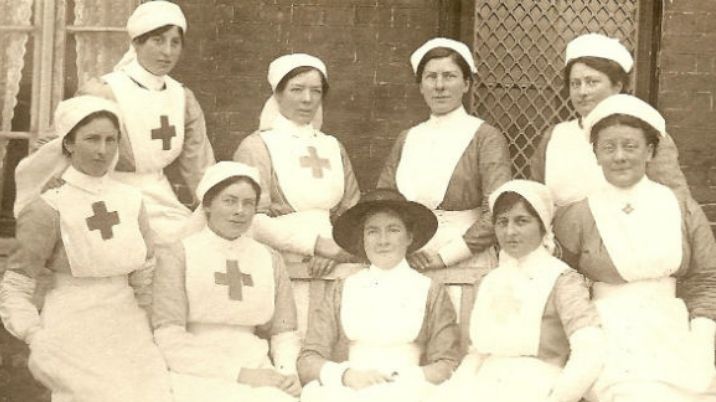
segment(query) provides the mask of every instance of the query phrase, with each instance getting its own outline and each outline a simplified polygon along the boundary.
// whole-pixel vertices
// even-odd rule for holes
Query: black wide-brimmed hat
[[[379,208],[389,208],[399,214],[404,221],[413,222],[412,234],[414,239],[408,249],[408,253],[418,250],[428,242],[436,232],[438,224],[437,219],[433,212],[422,204],[406,200],[404,196],[393,189],[382,188],[373,190],[363,195],[357,204],[346,211],[335,220],[333,227],[333,237],[337,244],[352,254],[359,256],[365,256],[364,250],[361,249],[363,232],[363,222],[367,214]]]

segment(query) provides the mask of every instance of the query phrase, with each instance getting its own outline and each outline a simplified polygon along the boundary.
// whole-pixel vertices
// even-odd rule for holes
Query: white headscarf
[[[472,54],[468,46],[461,42],[451,39],[438,37],[431,39],[414,51],[410,57],[411,67],[416,75],[418,67],[423,58],[430,50],[441,47],[451,49],[458,53],[465,61],[474,75],[477,71]]]
[[[552,229],[552,221],[555,210],[554,203],[549,188],[538,182],[529,180],[515,179],[505,183],[493,192],[489,197],[489,202],[490,210],[494,212],[494,207],[499,196],[506,192],[513,192],[518,194],[524,198],[536,211],[545,229],[545,234],[543,240],[543,245],[550,253],[554,251],[555,246],[554,241],[554,235]]]
[[[565,60],[565,66],[572,60],[582,57],[598,57],[614,61],[622,67],[626,73],[629,73],[633,67],[634,61],[628,50],[620,43],[618,39],[612,38],[596,33],[589,33],[580,36],[569,42],[566,49]]]
[[[194,212],[184,228],[181,232],[180,239],[201,231],[206,227],[208,223],[205,212],[203,208],[203,199],[207,192],[224,180],[234,177],[244,177],[250,180],[261,190],[259,173],[257,169],[242,163],[230,161],[221,161],[207,168],[203,176],[198,184],[195,192],[197,199],[201,203]]]
[[[54,120],[54,129],[57,137],[43,146],[38,150],[21,161],[15,170],[16,192],[16,198],[14,208],[14,213],[17,218],[20,211],[36,197],[40,195],[43,188],[51,178],[60,176],[70,164],[70,158],[62,153],[62,141],[82,119],[96,112],[105,111],[112,113],[120,120],[120,113],[116,103],[100,97],[85,95],[68,99],[59,103],[55,111]],[[112,165],[116,164],[117,156],[116,154]]]
[[[651,126],[663,137],[666,135],[666,125],[665,120],[661,114],[654,108],[650,105],[642,100],[632,95],[624,94],[617,94],[609,97],[600,102],[583,120],[584,130],[589,135],[593,127],[602,120],[612,115],[619,114],[627,115],[638,118]]]
[[[128,19],[126,28],[131,40],[137,37],[158,28],[168,25],[174,25],[181,28],[185,35],[187,31],[187,24],[186,19],[179,6],[171,2],[163,0],[155,0],[140,4],[134,11]],[[137,56],[134,47],[130,44],[129,48],[122,58],[114,67],[114,72],[136,60]]]
[[[267,78],[273,92],[272,96],[267,99],[261,113],[259,127],[260,130],[267,130],[273,128],[274,121],[280,112],[278,103],[275,97],[276,87],[285,76],[291,71],[299,67],[313,67],[322,73],[324,78],[327,79],[327,70],[325,65],[319,58],[303,53],[295,53],[281,56],[270,63]],[[322,106],[319,107],[311,123],[316,130],[320,130],[323,118],[322,111]]]

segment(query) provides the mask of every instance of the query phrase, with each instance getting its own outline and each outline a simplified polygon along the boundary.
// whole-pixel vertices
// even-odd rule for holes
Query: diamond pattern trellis
[[[472,112],[494,125],[506,135],[509,142],[515,177],[529,177],[529,159],[544,132],[552,125],[574,117],[574,112],[568,102],[568,94],[563,88],[564,51],[567,43],[575,37],[588,32],[597,32],[618,38],[632,51],[636,48],[637,31],[638,0],[542,0],[527,2],[516,0],[477,0],[475,5],[474,52],[478,70],[475,84],[472,91],[471,108]]]

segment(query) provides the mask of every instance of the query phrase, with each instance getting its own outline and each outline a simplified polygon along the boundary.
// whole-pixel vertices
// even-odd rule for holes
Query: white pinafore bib
[[[520,260],[511,257],[502,251],[500,255],[500,265],[486,275],[481,282],[470,321],[470,340],[479,353],[501,356],[537,356],[540,340],[542,319],[548,299],[559,276],[570,268],[565,264],[551,255],[542,245]]]
[[[142,267],[147,255],[146,244],[139,226],[139,215],[142,204],[142,194],[134,188],[118,182],[105,175],[101,177],[92,177],[79,172],[70,166],[61,178],[66,182],[62,186],[45,192],[41,197],[60,213],[60,230],[73,276],[78,277],[106,277],[127,274]]]
[[[340,311],[341,324],[347,337],[351,341],[349,353],[349,363],[352,367],[378,370],[386,373],[390,373],[419,365],[421,352],[415,341],[422,327],[425,315],[428,293],[431,283],[430,279],[415,271],[404,261],[389,271],[372,266],[347,278],[344,284]]]

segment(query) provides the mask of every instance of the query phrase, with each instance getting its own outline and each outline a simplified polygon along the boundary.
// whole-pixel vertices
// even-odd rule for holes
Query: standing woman
[[[125,134],[119,146],[119,160],[113,174],[116,179],[136,187],[143,192],[151,227],[157,234],[157,243],[165,244],[173,240],[190,215],[190,210],[179,201],[164,171],[170,164],[177,164],[185,183],[193,193],[206,168],[215,163],[213,151],[207,137],[203,113],[193,93],[168,75],[174,68],[182,52],[187,25],[180,7],[168,1],[158,0],[142,3],[129,18],[126,26],[131,39],[130,49],[117,65],[114,72],[89,82],[79,92],[103,97],[117,102],[124,118],[122,130]]]
[[[34,186],[37,190],[31,201],[18,208],[16,237],[19,245],[8,260],[8,268],[0,285],[0,316],[7,330],[30,346],[29,369],[36,378],[52,391],[52,401],[100,401],[115,402],[138,401],[171,401],[169,378],[162,356],[154,343],[145,310],[151,307],[151,280],[154,268],[154,258],[149,226],[141,195],[137,189],[112,179],[108,174],[117,159],[117,149],[120,136],[117,105],[104,99],[90,96],[82,96],[60,102],[55,113],[55,128],[57,137],[18,165],[18,181],[26,189]],[[56,172],[46,171],[48,159],[58,166],[48,166],[62,172],[59,186],[39,193]],[[39,312],[33,301],[34,291],[43,283],[50,285]],[[29,178],[38,179],[32,183],[25,182]]]
[[[601,102],[585,119],[584,126],[593,144],[597,162],[603,171],[606,182],[585,199],[567,206],[555,219],[555,234],[563,248],[563,257],[568,263],[592,281],[592,295],[601,319],[608,345],[604,369],[595,384],[592,400],[602,402],[632,401],[689,402],[712,401],[716,399],[716,370],[714,366],[714,348],[716,325],[716,246],[710,226],[700,207],[691,197],[650,180],[646,174],[646,167],[660,141],[665,138],[665,122],[657,110],[631,95],[614,95]]]
[[[409,200],[418,202],[434,211],[438,217],[439,227],[435,237],[424,247],[409,258],[411,265],[420,270],[441,268],[462,262],[475,267],[495,266],[494,235],[487,200],[490,193],[511,178],[511,164],[506,140],[498,130],[476,117],[467,114],[462,103],[463,95],[468,92],[476,68],[469,48],[464,43],[444,38],[436,38],[428,41],[411,55],[411,62],[420,90],[432,114],[428,120],[401,133],[391,151],[378,181],[377,187],[395,188]]]
[[[336,138],[320,131],[322,119],[322,103],[328,91],[326,65],[318,58],[300,53],[281,56],[270,64],[267,78],[274,93],[265,104],[259,130],[244,139],[234,154],[234,160],[254,166],[260,171],[262,192],[252,233],[256,239],[283,253],[289,263],[310,258],[310,268],[313,275],[320,276],[331,271],[336,261],[346,261],[350,256],[334,242],[331,236],[331,219],[354,205],[361,195],[346,151]]]
[[[557,124],[543,136],[531,160],[531,173],[532,179],[546,184],[552,192],[556,205],[562,206],[581,200],[586,197],[591,190],[600,186],[605,181],[602,172],[596,161],[589,139],[589,134],[584,131],[582,121],[596,105],[611,95],[628,92],[629,82],[629,73],[632,69],[634,62],[628,50],[615,39],[594,33],[589,33],[576,38],[568,44],[565,58],[564,81],[568,89],[571,102],[579,117],[575,119]],[[647,177],[685,194],[689,194],[687,183],[678,163],[678,152],[672,138],[666,133],[656,149],[654,156],[647,165]]]
[[[171,371],[172,386],[176,402],[210,401],[215,402],[276,402],[297,400],[301,388],[296,371],[296,359],[300,346],[297,334],[297,319],[291,284],[280,254],[246,235],[254,217],[261,190],[257,169],[238,163],[224,161],[209,168],[198,186],[196,195],[202,205],[194,214],[202,224],[196,226],[199,231],[160,251],[154,284],[155,296],[153,322],[155,338]]]
[[[410,268],[405,259],[407,254],[422,247],[435,233],[437,222],[433,213],[420,204],[408,201],[393,189],[378,189],[366,194],[359,203],[338,218],[334,227],[334,238],[343,248],[370,262],[370,266],[342,280],[336,281],[331,290],[326,292],[324,302],[310,319],[305,341],[298,362],[299,375],[306,386],[300,399],[304,402],[334,401],[357,402],[422,401],[434,390],[434,386],[449,378],[459,359],[459,338],[455,311],[444,286]]]

